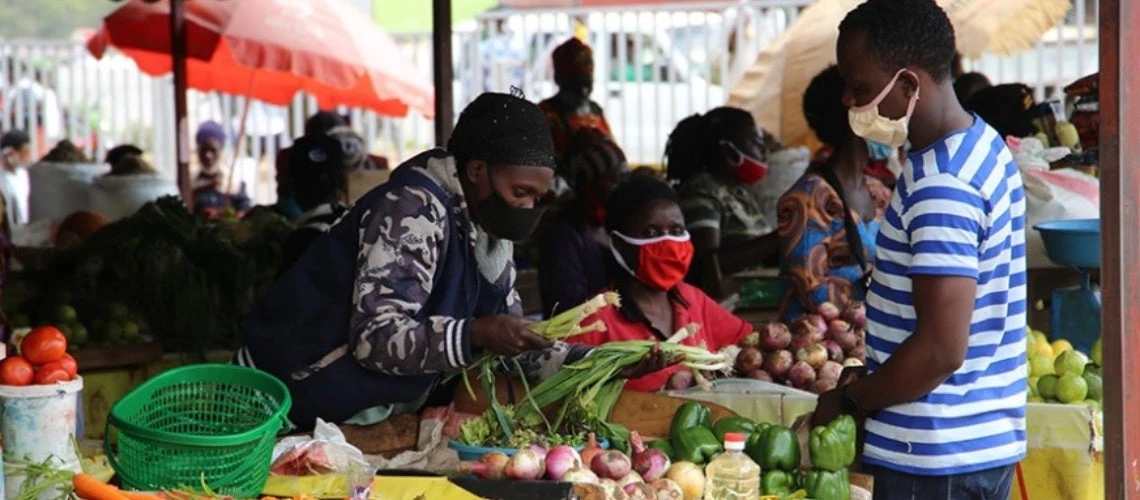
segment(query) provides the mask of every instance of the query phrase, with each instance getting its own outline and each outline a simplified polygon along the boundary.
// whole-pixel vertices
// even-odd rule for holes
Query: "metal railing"
[[[454,28],[455,78],[453,86],[457,111],[482,91],[520,87],[530,99],[538,100],[555,94],[550,57],[553,48],[571,36],[584,35],[594,49],[595,73],[594,99],[602,105],[619,142],[632,163],[659,163],[668,134],[680,118],[720,105],[764,47],[791,25],[811,0],[748,0],[631,8],[562,9],[535,11],[493,11]],[[174,133],[172,87],[169,77],[155,78],[140,73],[130,59],[112,52],[101,60],[94,60],[79,41],[9,40],[0,43],[0,127],[30,129],[37,153],[43,154],[59,139],[70,138],[94,158],[100,160],[108,147],[131,142],[148,151],[156,167],[174,179]],[[1046,34],[1033,49],[1008,57],[987,56],[964,63],[968,69],[984,72],[996,83],[1023,82],[1035,88],[1038,99],[1057,97],[1064,85],[1097,69],[1097,0],[1074,0],[1074,9],[1062,25]],[[273,201],[273,157],[300,133],[304,119],[316,110],[315,102],[299,94],[287,108],[252,103],[243,144],[229,146],[258,166],[240,172],[258,202]],[[398,162],[433,144],[432,123],[418,116],[389,120],[360,109],[345,109],[355,127],[365,138],[370,150]],[[234,96],[192,91],[188,99],[190,132],[204,120],[218,121],[236,138],[244,99]],[[428,78],[431,70],[430,34],[396,34],[398,45]]]

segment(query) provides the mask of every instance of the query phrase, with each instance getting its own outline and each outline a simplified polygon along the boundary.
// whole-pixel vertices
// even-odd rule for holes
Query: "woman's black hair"
[[[965,106],[975,94],[987,88],[992,87],[992,84],[984,74],[973,72],[963,74],[955,79],[953,86],[956,95],[960,103]]]
[[[719,107],[702,114],[695,114],[680,121],[669,136],[665,151],[667,174],[670,180],[683,182],[695,175],[707,171],[714,166],[709,163],[721,159],[719,143],[723,140],[733,141],[740,130],[748,127],[755,128],[756,124],[751,114],[742,109],[731,107]]]
[[[846,148],[853,136],[847,117],[847,108],[843,103],[844,80],[834,65],[827,68],[813,78],[805,92],[803,99],[803,108],[806,120],[821,141],[836,149]],[[808,172],[817,174],[835,191],[840,200],[844,218],[845,237],[850,250],[862,270],[867,270],[866,256],[856,222],[851,213],[842,184],[831,166],[826,164],[815,164]]]
[[[848,110],[842,101],[845,82],[836,65],[832,65],[822,71],[811,80],[803,96],[802,108],[807,123],[821,142],[833,147],[839,147],[845,144],[851,138],[852,133],[848,120]]]
[[[608,174],[620,172],[623,165],[627,165],[627,159],[622,149],[606,134],[594,128],[583,128],[573,135],[564,156],[566,160],[559,165],[559,175],[569,183],[572,188],[577,189],[587,184],[603,178]]]
[[[977,113],[988,124],[998,131],[1002,137],[1013,136],[1021,138],[1034,135],[1038,130],[1033,122],[1034,116],[1031,110],[1037,107],[1032,88],[1022,84],[1003,84],[982,89],[975,93],[963,104],[967,110]]]
[[[666,200],[679,204],[679,199],[675,191],[665,182],[655,177],[644,175],[635,175],[618,185],[610,196],[607,206],[605,226],[608,231],[615,231],[626,233],[634,217],[651,202],[658,200]]]

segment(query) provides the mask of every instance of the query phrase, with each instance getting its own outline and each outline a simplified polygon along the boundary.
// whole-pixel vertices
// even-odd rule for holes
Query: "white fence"
[[[595,51],[595,100],[603,106],[617,137],[633,163],[660,162],[666,137],[678,119],[719,105],[763,47],[789,26],[810,0],[745,0],[657,7],[497,11],[456,27],[453,39],[456,76],[453,88],[457,110],[482,91],[520,87],[530,99],[539,100],[555,93],[550,62],[552,48],[571,36],[584,33]],[[114,144],[133,143],[150,152],[156,166],[173,176],[173,101],[170,77],[154,78],[141,74],[127,57],[112,54],[98,61],[90,57],[81,43],[70,41],[0,41],[1,126],[5,130],[15,127],[39,131],[32,137],[41,153],[61,138],[70,138],[98,160]],[[967,68],[985,73],[996,82],[1023,82],[1036,88],[1039,99],[1057,96],[1064,85],[1097,69],[1097,0],[1075,0],[1073,11],[1062,25],[1046,34],[1032,50],[1008,57],[987,56],[966,63]],[[247,139],[240,155],[256,159],[260,167],[243,173],[259,201],[273,200],[272,158],[300,132],[304,118],[316,110],[312,101],[299,95],[288,108],[253,103],[247,122]],[[417,116],[393,120],[360,110],[344,110],[374,151],[397,162],[434,143],[431,122]],[[219,121],[236,137],[243,98],[194,91],[188,96],[191,130],[205,119]],[[406,54],[430,78],[431,47],[429,34],[402,34],[395,37]]]

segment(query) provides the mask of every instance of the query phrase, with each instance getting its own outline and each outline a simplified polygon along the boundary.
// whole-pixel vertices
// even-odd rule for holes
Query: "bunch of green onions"
[[[586,333],[607,331],[604,321],[598,320],[586,325],[581,325],[587,318],[610,306],[620,307],[620,296],[615,292],[604,292],[595,296],[578,306],[567,310],[547,320],[531,324],[528,328],[533,332],[549,340],[559,340]]]

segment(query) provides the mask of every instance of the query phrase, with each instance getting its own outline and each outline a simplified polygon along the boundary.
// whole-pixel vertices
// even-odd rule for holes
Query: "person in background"
[[[606,228],[611,237],[611,253],[619,270],[613,277],[612,287],[622,298],[621,308],[606,308],[583,322],[589,324],[601,319],[606,326],[606,330],[571,337],[568,341],[597,346],[611,341],[652,340],[664,342],[684,327],[695,323],[701,327],[680,342],[686,345],[703,346],[713,352],[737,343],[754,329],[748,322],[735,316],[699,289],[683,281],[695,251],[676,194],[665,182],[649,176],[634,176],[614,190],[607,207]],[[685,367],[671,366],[628,381],[625,387],[632,390],[656,391],[664,387],[670,376]]]
[[[295,264],[316,238],[325,232],[347,209],[347,172],[360,165],[353,165],[354,157],[342,141],[330,135],[320,134],[300,137],[290,148],[290,160],[288,170],[295,200],[303,211],[296,221],[297,227],[285,242],[282,254],[282,273]]]
[[[554,79],[559,88],[556,95],[539,103],[539,107],[545,115],[553,135],[556,160],[561,164],[564,160],[571,141],[577,132],[585,128],[596,129],[612,139],[612,131],[600,106],[590,98],[594,82],[594,65],[592,49],[578,38],[572,38],[555,48],[552,56]]]
[[[990,80],[984,74],[976,72],[969,72],[961,75],[954,80],[954,90],[956,95],[960,102],[965,106],[973,96],[982,90],[992,87]]]
[[[144,152],[142,149],[132,144],[123,144],[114,147],[107,151],[104,161],[105,163],[113,168],[126,156],[142,156]]]
[[[13,226],[27,224],[29,220],[29,199],[31,186],[27,167],[31,164],[33,155],[30,138],[27,133],[21,130],[11,130],[0,137],[0,158],[3,162],[0,171],[0,190],[6,201],[5,216],[9,225]]]
[[[688,280],[716,299],[724,296],[723,277],[770,261],[774,264],[778,243],[775,232],[766,219],[757,196],[751,186],[762,179],[766,173],[764,141],[751,114],[739,108],[720,107],[703,114],[697,114],[681,120],[670,135],[665,152],[668,178],[676,184],[687,224],[696,250],[696,256]]]
[[[1023,84],[1003,84],[983,89],[972,95],[968,101],[964,101],[963,105],[966,109],[975,113],[998,132],[1002,138],[1009,137],[1023,138],[1033,136],[1039,131],[1034,122],[1035,117],[1034,110],[1037,105],[1031,88]]]
[[[548,317],[560,311],[577,306],[609,283],[608,260],[609,237],[604,228],[607,202],[616,185],[630,173],[624,153],[612,140],[597,130],[588,129],[579,132],[571,145],[567,161],[575,196],[558,215],[553,225],[545,230],[540,246],[538,274],[543,311]]]
[[[803,111],[808,124],[824,146],[825,151],[780,199],[778,205],[780,247],[781,319],[789,323],[803,314],[815,311],[822,302],[830,302],[842,308],[849,300],[864,300],[867,280],[875,254],[874,239],[891,194],[881,181],[866,172],[871,162],[871,150],[878,148],[890,153],[890,146],[869,142],[853,133],[849,125],[847,108],[843,103],[844,81],[836,66],[831,66],[812,79],[803,96]]]
[[[869,0],[850,11],[840,25],[837,46],[838,65],[846,83],[845,102],[850,107],[849,122],[855,134],[896,147],[909,140],[911,149],[877,239],[878,253],[867,298],[866,375],[820,396],[811,423],[819,426],[843,412],[866,418],[862,470],[873,475],[875,499],[897,498],[900,491],[910,498],[1009,499],[1015,466],[1026,454],[1026,327],[1025,194],[1017,166],[1000,133],[963,108],[953,90],[950,65],[955,45],[954,29],[944,10],[933,0]]]
[[[298,262],[267,289],[253,309],[245,329],[246,346],[236,353],[235,362],[267,371],[286,383],[294,400],[289,420],[301,428],[311,428],[317,418],[333,423],[373,424],[395,414],[419,411],[444,374],[467,367],[487,352],[514,357],[527,352],[520,362],[528,376],[546,377],[589,351],[563,343],[553,344],[529,331],[514,284],[513,242],[527,238],[543,213],[541,201],[555,172],[552,140],[543,115],[534,104],[513,95],[485,93],[463,109],[447,147],[424,152],[394,170],[391,180],[366,194],[307,249]],[[665,361],[661,354],[646,356],[642,369],[658,369]]]
[[[227,184],[223,154],[227,136],[221,124],[213,121],[206,121],[201,124],[195,136],[197,158],[199,162],[199,170],[193,186],[193,206],[195,213],[212,218],[217,216],[227,209],[231,209],[241,214],[250,208],[250,199],[246,193],[245,182],[239,182],[237,193],[227,193]]]
[[[288,169],[290,161],[291,147],[287,147],[279,151],[275,160],[275,176],[277,200],[274,206],[275,211],[292,221],[297,218],[303,211],[295,199]],[[348,125],[344,117],[332,111],[319,111],[306,120],[303,131],[304,136],[312,136],[325,134],[335,128]]]

